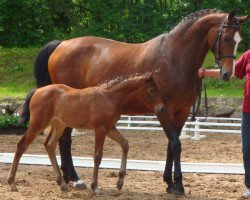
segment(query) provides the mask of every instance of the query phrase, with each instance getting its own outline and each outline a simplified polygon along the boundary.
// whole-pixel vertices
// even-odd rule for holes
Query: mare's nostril
[[[224,79],[222,80],[226,80],[226,81],[230,79],[230,73],[228,72],[226,73],[224,73],[222,78]]]

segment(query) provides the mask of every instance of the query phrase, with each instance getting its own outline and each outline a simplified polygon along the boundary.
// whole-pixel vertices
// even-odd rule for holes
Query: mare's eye
[[[230,37],[227,35],[225,35],[223,39],[226,43],[227,42],[230,40]]]

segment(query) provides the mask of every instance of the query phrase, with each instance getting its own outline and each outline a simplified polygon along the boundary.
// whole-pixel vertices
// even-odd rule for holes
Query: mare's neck
[[[209,49],[208,37],[208,33],[215,27],[220,27],[222,17],[219,13],[217,17],[212,15],[208,15],[200,18],[201,19],[196,20],[184,22],[171,31],[166,39],[168,41],[165,48],[170,50],[170,57],[176,59],[172,63],[175,67],[179,69],[180,75],[183,75],[183,77],[191,77],[186,75],[191,73],[192,77],[197,74],[197,70],[202,66]]]

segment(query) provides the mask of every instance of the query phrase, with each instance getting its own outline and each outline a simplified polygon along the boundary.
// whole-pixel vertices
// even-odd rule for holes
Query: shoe
[[[245,194],[243,195],[245,198],[249,198],[250,200],[250,188],[246,188]]]

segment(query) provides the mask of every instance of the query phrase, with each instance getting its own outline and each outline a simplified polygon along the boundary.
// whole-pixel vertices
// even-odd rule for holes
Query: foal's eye
[[[153,94],[154,93],[154,89],[153,88],[149,88],[148,91],[149,94]]]

